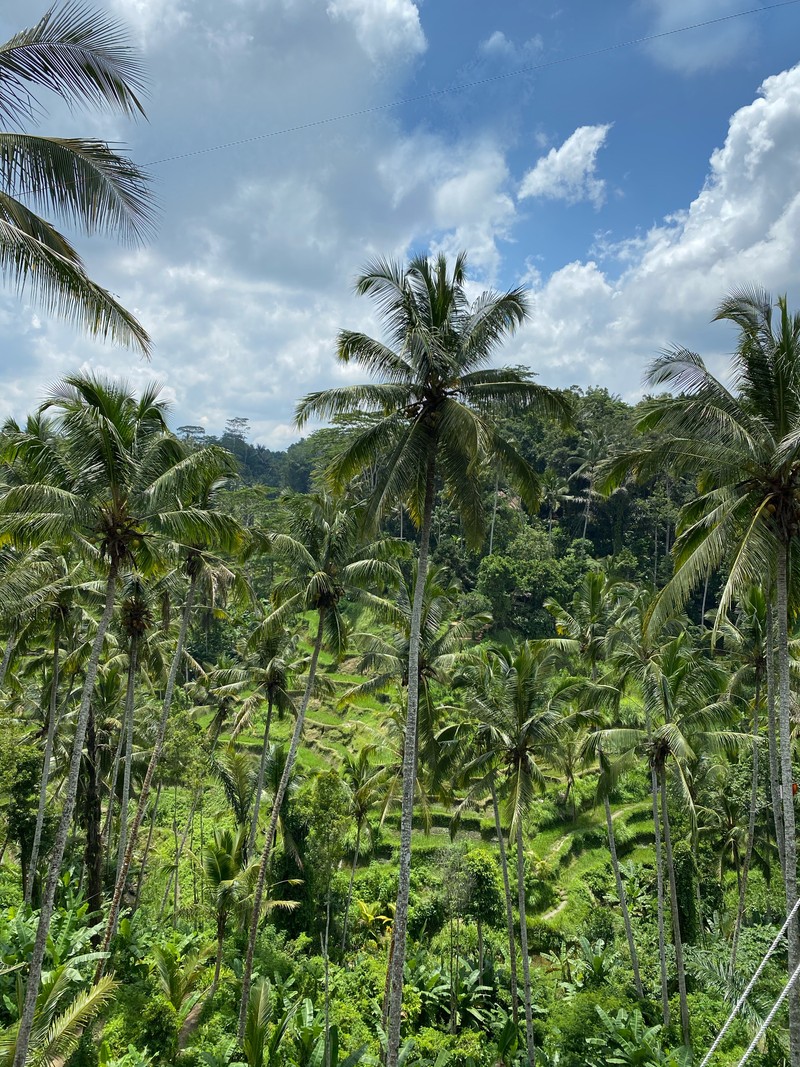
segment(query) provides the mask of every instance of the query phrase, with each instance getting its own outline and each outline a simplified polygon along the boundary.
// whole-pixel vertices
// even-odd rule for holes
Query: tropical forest
[[[601,1067],[605,1064],[800,1067],[800,953],[796,829],[800,566],[800,314],[748,277],[709,310],[735,340],[721,375],[678,342],[649,363],[644,399],[629,404],[604,388],[551,389],[529,366],[507,365],[503,347],[533,311],[527,290],[475,289],[464,253],[366,259],[355,288],[380,327],[373,335],[341,326],[330,357],[351,370],[344,383],[297,397],[295,444],[279,452],[251,442],[248,419],[234,411],[219,434],[174,422],[165,395],[85,368],[41,387],[42,403],[0,430],[0,1063],[6,1067],[416,1067]],[[126,240],[146,233],[154,221],[146,174],[110,144],[13,132],[38,117],[37,91],[128,115],[140,110],[140,71],[122,28],[97,11],[68,3],[0,46],[0,264],[22,296],[81,331],[149,355],[146,328],[94,279],[73,245],[45,215]]]

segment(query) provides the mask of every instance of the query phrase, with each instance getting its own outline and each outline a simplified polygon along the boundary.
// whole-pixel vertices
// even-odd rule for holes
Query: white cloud
[[[529,61],[543,50],[543,38],[538,34],[519,45],[510,39],[501,30],[496,30],[480,44],[480,53],[489,58],[498,58],[514,65]]]
[[[427,44],[420,21],[417,6],[410,0],[329,0],[327,10],[332,18],[351,22],[361,47],[374,62],[393,58],[410,58],[425,51]]]
[[[580,126],[559,148],[552,148],[548,154],[539,159],[535,166],[524,176],[519,193],[519,198],[538,197],[549,199],[560,199],[570,203],[588,200],[598,209],[605,199],[605,182],[596,176],[596,157],[607,136],[612,124],[591,126]]]
[[[639,238],[619,245],[616,257],[624,269],[617,278],[591,261],[571,263],[550,276],[536,291],[534,316],[520,337],[515,358],[525,360],[560,384],[600,382],[631,398],[639,393],[646,364],[668,343],[680,343],[703,353],[719,369],[723,368],[734,337],[724,326],[709,323],[715,307],[730,289],[757,283],[774,292],[800,296],[800,194],[795,177],[800,170],[800,66],[765,80],[759,98],[732,115],[725,144],[711,155],[709,173],[702,190],[686,211],[674,215]]]
[[[500,267],[501,258],[498,241],[510,236],[516,214],[514,202],[509,190],[510,177],[503,153],[489,141],[451,143],[437,137],[418,135],[404,139],[380,160],[379,171],[390,193],[395,211],[404,204],[413,211],[421,232],[432,236],[432,251],[444,250],[449,255],[466,248],[469,252],[471,266],[488,279],[492,279]]]
[[[659,63],[672,69],[691,74],[701,70],[718,68],[735,60],[744,50],[752,45],[754,34],[758,34],[758,24],[751,18],[725,19],[743,10],[740,0],[642,0],[642,5],[650,15],[650,34],[669,34],[646,44],[646,48]],[[710,21],[715,24],[674,34],[670,31]]]

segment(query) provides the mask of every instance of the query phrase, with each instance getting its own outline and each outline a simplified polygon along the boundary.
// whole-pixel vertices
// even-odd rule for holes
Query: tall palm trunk
[[[114,756],[108,780],[108,802],[101,835],[101,846],[106,857],[106,870],[108,870],[108,865],[110,849],[111,829],[113,820],[116,785],[119,774],[119,769],[123,754],[124,740],[124,721],[120,724]]]
[[[492,556],[493,552],[494,536],[498,503],[499,485],[499,470],[495,477],[492,514],[489,538],[488,554]]]
[[[54,627],[53,644],[53,661],[47,733],[40,786],[38,811],[24,895],[25,904],[30,904],[38,862],[41,839],[47,803],[47,791],[57,722],[60,661],[60,651],[61,629],[60,620],[57,616]]]
[[[35,941],[28,974],[26,993],[21,1015],[12,1067],[24,1067],[27,1058],[48,935],[54,907],[56,890],[60,880],[62,861],[74,811],[90,707],[103,644],[113,614],[117,580],[117,565],[112,562],[107,580],[105,604],[96,632],[87,666],[75,730],[65,791],[63,807],[50,857]]]
[[[609,844],[609,848],[619,901],[625,927],[637,995],[640,1000],[644,1000],[644,994],[640,974],[637,949],[635,944],[625,890],[622,880],[617,853],[610,802],[608,796],[604,795],[604,807],[606,819]]]
[[[435,490],[435,454],[432,450],[428,457],[416,579],[410,624],[406,729],[403,758],[403,785],[401,809],[398,890],[394,920],[394,951],[391,962],[386,1067],[397,1067],[400,1047],[403,983],[409,904],[413,812],[416,778],[416,761],[419,694],[419,669],[423,605],[428,566],[430,540]]]
[[[662,764],[659,772],[664,840],[670,893],[670,899],[680,1007],[682,1033],[684,1045],[690,1049],[690,1039],[688,1005],[686,987],[685,967],[678,904],[677,889],[672,849],[666,785],[666,770]]]
[[[781,771],[781,790],[784,837],[785,869],[784,878],[787,914],[792,910],[797,899],[797,869],[793,780],[791,756],[791,713],[787,577],[789,549],[787,541],[778,549],[777,572],[777,632],[779,747]],[[800,1067],[800,1000],[794,990],[789,998],[790,1067]],[[791,921],[787,934],[789,975],[793,974],[800,963],[800,940],[798,936],[798,923],[796,915]]]
[[[142,786],[122,865],[117,876],[102,945],[102,952],[107,953],[112,938],[116,930],[122,896],[141,824],[146,810],[152,781],[162,753],[178,670],[181,662],[197,583],[196,575],[192,574],[184,605],[178,638],[167,681],[158,729],[150,759]],[[102,976],[105,965],[105,957],[98,964],[95,981]]]
[[[517,818],[516,832],[518,892],[518,900],[520,927],[521,952],[523,969],[525,1018],[526,1028],[526,1041],[529,1067],[535,1067],[535,1046],[532,1016],[530,964],[528,951],[527,930],[526,900],[524,876],[524,844],[521,818]]]
[[[255,949],[267,870],[270,861],[282,805],[297,756],[303,731],[305,717],[314,685],[316,672],[324,634],[325,608],[321,607],[318,613],[318,627],[310,663],[307,681],[281,778],[273,800],[273,805],[255,887],[246,958],[243,972],[241,999],[237,1035],[240,1043],[244,1037]]]
[[[227,921],[227,913],[223,910],[218,913],[217,920],[217,946],[215,968],[213,979],[209,992],[209,1000],[212,1000],[218,987],[223,956],[224,943]]]
[[[271,693],[268,698],[268,708],[262,745],[262,749],[255,794],[253,815],[247,845],[247,856],[252,857],[254,853],[262,793],[263,789],[268,752],[273,706],[273,701]]]
[[[658,803],[658,779],[656,769],[654,765],[651,769],[651,793],[656,851],[657,897],[658,936],[663,1023],[665,1027],[669,1026],[670,1017],[666,954],[664,901],[662,839]]]
[[[12,634],[8,638],[2,659],[0,662],[0,689],[4,685],[5,679],[16,644],[16,637]]]
[[[123,771],[123,785],[120,803],[119,838],[118,842],[115,884],[119,879],[127,848],[127,829],[131,782],[134,723],[134,706],[135,684],[138,661],[139,640],[137,635],[132,635],[130,641],[124,717],[125,749]]]
[[[357,824],[357,833],[355,849],[350,875],[348,890],[344,915],[343,929],[341,947],[342,954],[344,954],[346,949],[349,916],[353,893],[354,879],[358,863],[360,852],[360,845],[362,833],[362,822],[360,819]]]
[[[85,790],[86,820],[85,865],[87,880],[87,900],[90,915],[100,913],[102,905],[102,884],[101,809],[96,722],[93,702],[90,706],[87,728],[86,749],[86,779]]]
[[[766,656],[768,731],[768,746],[770,787],[775,834],[782,875],[785,881],[785,849],[780,782],[780,763],[778,753],[778,733],[775,709],[775,661],[774,638],[774,609],[771,593],[767,598],[766,643]]]
[[[138,908],[141,892],[144,881],[148,859],[150,852],[152,841],[163,784],[162,780],[159,779],[150,819],[150,823],[139,872],[133,906],[134,913]]]
[[[758,800],[759,762],[759,713],[761,682],[760,672],[756,678],[754,701],[752,730],[753,734],[751,792],[746,846],[744,859],[742,864],[737,912],[732,941],[730,970],[733,975],[735,971],[739,937],[744,915],[748,877],[754,846],[756,811]]]
[[[517,1026],[519,1013],[518,1004],[516,941],[514,930],[513,903],[511,892],[507,855],[500,818],[499,808],[494,776],[493,774],[490,780],[490,786],[496,833],[500,857],[506,908],[506,915],[509,955],[511,1003],[513,1023]]]

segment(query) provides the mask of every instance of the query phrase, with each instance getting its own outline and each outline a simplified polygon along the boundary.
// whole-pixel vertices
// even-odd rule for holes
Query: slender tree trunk
[[[403,759],[403,786],[401,808],[398,890],[394,920],[394,950],[391,965],[386,1067],[398,1067],[401,1032],[403,984],[409,904],[413,813],[416,778],[416,760],[419,695],[419,668],[423,603],[427,573],[432,519],[435,493],[435,454],[432,450],[428,457],[416,579],[410,623],[406,728]]]
[[[354,855],[350,875],[346,904],[344,913],[343,930],[341,947],[342,955],[345,953],[347,937],[350,908],[351,907],[355,875],[358,863],[360,852],[360,844],[362,832],[362,823],[360,820],[357,825],[357,835]]]
[[[8,639],[0,665],[0,688],[4,686],[6,676],[10,663],[16,644],[16,636],[10,635]]]
[[[498,471],[495,478],[493,500],[493,505],[489,539],[488,554],[492,556],[493,552],[494,535],[497,511],[498,503],[499,477]]]
[[[226,912],[220,912],[218,916],[217,927],[217,949],[214,976],[209,993],[209,1000],[212,1000],[216,992],[219,982],[224,946],[224,940],[226,929]]]
[[[268,708],[262,745],[262,749],[255,793],[254,808],[247,845],[247,858],[254,856],[255,845],[265,774],[269,745],[269,739],[273,706],[273,700],[271,694],[268,698]]]
[[[39,856],[44,819],[47,805],[47,792],[55,735],[57,726],[61,628],[60,620],[57,616],[54,627],[53,646],[53,664],[49,705],[48,726],[40,786],[38,811],[24,895],[25,904],[30,904]]]
[[[709,568],[706,572],[701,607],[700,627],[703,631],[706,627],[705,619],[708,590],[711,572]]]
[[[675,951],[683,1042],[687,1048],[691,1048],[685,969],[678,905],[678,901],[671,839],[667,797],[665,768],[663,765],[660,769],[660,786],[663,828],[670,893],[674,947]]]
[[[163,894],[159,911],[159,922],[163,921],[164,915],[169,898],[173,883],[173,879],[177,868],[179,845],[177,813],[178,783],[176,779],[173,789],[173,806],[172,821],[173,843],[173,863],[169,870],[167,879]]]
[[[776,841],[783,881],[786,877],[785,845],[780,784],[780,763],[778,753],[778,732],[775,705],[776,688],[775,683],[774,614],[774,608],[771,591],[767,598],[766,643],[767,704],[768,720],[768,745],[770,788]]]
[[[495,783],[492,774],[490,785],[496,833],[500,857],[506,907],[506,917],[509,951],[510,985],[513,1024],[518,1025],[519,1019],[517,976],[516,941],[514,930],[513,902],[511,893],[507,854],[501,825],[498,801]]]
[[[663,864],[662,843],[660,821],[658,806],[658,779],[655,767],[651,767],[651,795],[655,837],[656,857],[658,933],[663,1023],[665,1027],[669,1026],[670,1018],[666,954],[664,905]]]
[[[785,852],[785,887],[787,914],[791,911],[797,899],[797,874],[796,839],[791,752],[791,713],[790,670],[788,636],[788,604],[787,579],[789,547],[787,542],[778,549],[777,572],[777,629],[779,746],[781,770],[781,790]],[[800,1000],[794,989],[789,997],[790,1067],[800,1067]],[[796,915],[789,926],[787,933],[789,974],[792,975],[800,963],[800,941],[798,937],[798,923]]]
[[[101,833],[101,847],[106,858],[106,875],[108,875],[110,855],[110,842],[116,786],[120,764],[122,759],[124,743],[124,716],[118,732],[118,737],[108,781],[108,803]]]
[[[95,711],[93,702],[90,706],[87,726],[86,749],[87,779],[85,788],[86,804],[86,829],[85,862],[87,874],[87,902],[89,906],[89,913],[94,915],[100,912],[102,907],[101,807]]]
[[[48,935],[54,907],[56,890],[60,880],[61,864],[74,811],[90,707],[104,639],[113,614],[117,580],[117,566],[112,563],[107,580],[105,604],[96,632],[87,666],[75,730],[62,811],[51,853],[34,946],[29,971],[25,998],[21,1015],[12,1067],[24,1067],[27,1058]]]
[[[288,753],[280,781],[273,800],[273,805],[255,888],[247,951],[242,980],[242,988],[237,1035],[239,1042],[243,1040],[247,1014],[247,1008],[252,977],[254,955],[265,883],[281,809],[291,774],[293,770],[303,732],[304,722],[314,683],[324,632],[325,609],[320,607],[316,638],[310,662],[306,687],[298,713]]]
[[[733,976],[735,970],[739,937],[744,915],[748,877],[754,846],[756,812],[758,801],[759,761],[759,713],[761,682],[760,674],[757,674],[755,686],[752,729],[753,733],[751,790],[746,849],[741,871],[737,912],[732,941],[730,970]]]
[[[614,830],[609,798],[606,794],[603,799],[606,819],[610,853],[616,884],[619,901],[625,927],[637,995],[640,1000],[644,1000],[644,994],[640,974],[637,950],[635,944],[625,890],[622,880],[617,853]]]
[[[654,589],[657,589],[658,585],[657,581],[658,561],[658,525],[656,521],[654,529],[654,544],[653,581]]]
[[[329,980],[330,974],[329,940],[331,913],[331,901],[330,878],[329,880],[326,902],[326,920],[324,936],[324,949],[323,953],[324,967],[324,1067],[330,1067],[330,984]]]
[[[196,575],[192,575],[184,605],[178,638],[167,681],[158,730],[140,794],[122,866],[118,874],[110,907],[101,951],[107,952],[116,929],[122,896],[137,840],[139,831],[146,809],[153,777],[162,753],[177,675],[182,658],[197,581]],[[106,959],[100,959],[95,976],[95,982],[102,976]]]
[[[517,856],[518,897],[520,927],[521,951],[523,970],[524,992],[524,1001],[527,1051],[529,1067],[535,1067],[535,1043],[533,1031],[531,992],[530,963],[528,951],[527,930],[526,899],[524,877],[524,844],[521,818],[518,818],[516,832]]]
[[[137,882],[137,886],[133,906],[134,913],[138,908],[140,897],[145,875],[157,814],[163,783],[159,780],[150,820],[148,833]]]
[[[484,967],[484,949],[483,926],[480,916],[477,916],[477,923],[478,958],[479,984],[483,985]]]
[[[127,830],[131,783],[134,725],[134,704],[135,684],[138,661],[139,639],[135,635],[131,637],[130,643],[124,719],[125,747],[122,793],[120,803],[120,817],[116,867],[115,886],[120,876],[127,848]]]

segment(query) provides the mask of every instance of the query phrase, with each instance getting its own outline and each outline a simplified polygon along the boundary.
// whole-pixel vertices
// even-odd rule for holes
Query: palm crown
[[[150,344],[146,330],[104,289],[90,279],[75,247],[39,211],[51,213],[88,233],[108,231],[128,242],[139,242],[150,230],[153,220],[145,174],[128,159],[98,140],[39,136],[0,128],[0,271],[21,289],[25,288],[47,310],[77,323],[88,332],[133,346],[146,355]],[[67,3],[59,9],[51,7],[34,27],[22,30],[0,46],[0,124],[25,122],[37,117],[41,109],[29,87],[45,88],[72,104],[110,107],[127,115],[144,114],[139,97],[143,81],[140,65],[125,40],[124,32],[116,22],[77,3]]]

